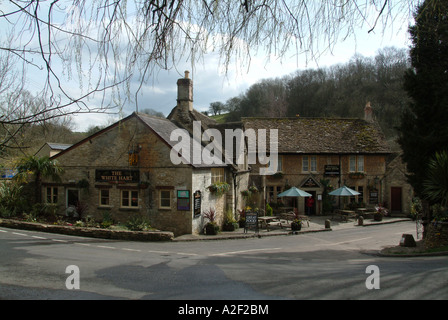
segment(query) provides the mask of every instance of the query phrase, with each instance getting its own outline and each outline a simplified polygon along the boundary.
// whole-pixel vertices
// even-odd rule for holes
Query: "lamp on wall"
[[[375,175],[374,182],[375,188],[377,186],[380,180],[377,175],[376,177]]]

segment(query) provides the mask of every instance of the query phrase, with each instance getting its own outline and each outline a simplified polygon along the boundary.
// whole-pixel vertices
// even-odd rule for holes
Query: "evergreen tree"
[[[404,87],[411,99],[407,109],[403,112],[399,129],[399,143],[403,151],[403,158],[409,172],[409,181],[418,195],[423,197],[423,183],[427,176],[427,170],[429,162],[436,152],[448,148],[448,23],[448,0],[427,0],[420,5],[414,15],[416,24],[409,29],[412,42],[410,53],[411,67],[406,73],[404,79]]]

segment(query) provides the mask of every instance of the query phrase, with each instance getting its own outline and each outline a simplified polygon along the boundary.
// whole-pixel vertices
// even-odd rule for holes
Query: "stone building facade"
[[[365,107],[365,119],[309,118],[243,118],[243,125],[245,129],[257,129],[278,130],[278,168],[270,175],[264,176],[259,174],[260,168],[265,166],[258,164],[252,166],[250,184],[254,184],[263,191],[259,204],[270,203],[273,208],[279,205],[297,208],[300,213],[307,213],[306,198],[278,198],[277,195],[293,186],[312,194],[314,202],[309,214],[321,214],[325,211],[323,200],[324,190],[330,191],[344,185],[357,191],[361,194],[350,198],[333,199],[333,207],[343,206],[348,203],[355,202],[363,206],[372,207],[386,200],[385,180],[386,172],[386,159],[391,153],[386,140],[373,116],[370,104]]]
[[[187,73],[186,78],[178,80],[178,94],[177,105],[167,119],[135,113],[73,145],[52,157],[58,161],[65,171],[59,183],[44,180],[42,193],[47,202],[57,204],[62,214],[69,210],[75,211],[82,216],[91,216],[100,221],[106,214],[118,221],[125,221],[134,216],[142,216],[148,219],[152,227],[166,231],[172,231],[175,236],[202,232],[205,222],[202,213],[211,208],[216,210],[218,223],[222,222],[227,211],[231,211],[234,215],[243,204],[239,196],[239,190],[247,188],[248,176],[247,168],[229,163],[214,164],[193,163],[189,157],[183,157],[181,163],[172,163],[172,150],[179,141],[172,141],[171,134],[177,130],[183,130],[191,139],[194,120],[201,125],[201,132],[215,125],[214,121],[193,109],[192,82]],[[207,187],[216,182],[226,182],[231,189],[223,195],[214,195]],[[201,144],[200,151],[205,147]]]
[[[386,168],[386,172],[384,180],[385,194],[384,202],[392,215],[399,215],[408,216],[411,212],[411,205],[414,194],[413,187],[407,182],[407,174],[408,174],[405,163],[402,161],[400,153],[394,153],[389,157]]]

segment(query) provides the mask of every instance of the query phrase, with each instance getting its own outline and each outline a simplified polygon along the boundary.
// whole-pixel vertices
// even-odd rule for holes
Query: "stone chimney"
[[[364,120],[367,122],[372,122],[374,121],[373,114],[373,110],[370,102],[367,102],[367,103],[364,109]]]
[[[193,111],[193,82],[189,77],[189,71],[185,71],[185,77],[180,79],[177,81],[178,91],[177,104],[178,108],[185,112],[189,111]]]

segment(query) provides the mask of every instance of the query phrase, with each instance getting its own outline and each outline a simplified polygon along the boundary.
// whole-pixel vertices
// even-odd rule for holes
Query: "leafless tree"
[[[11,0],[2,2],[0,13],[0,25],[9,38],[0,40],[0,51],[4,56],[15,57],[19,77],[37,71],[41,74],[38,93],[46,100],[45,108],[21,116],[1,115],[1,124],[22,124],[75,113],[92,112],[113,112],[142,88],[143,83],[156,74],[158,69],[175,69],[181,62],[188,61],[193,65],[199,61],[205,53],[214,52],[219,54],[221,64],[226,69],[235,62],[240,67],[249,67],[252,53],[261,50],[268,56],[305,55],[310,59],[318,59],[320,54],[331,50],[337,42],[355,33],[356,29],[363,28],[368,32],[383,32],[394,20],[410,18],[418,0],[365,0],[349,1],[345,0],[311,1],[275,0],[109,0],[101,1],[70,0]]]

